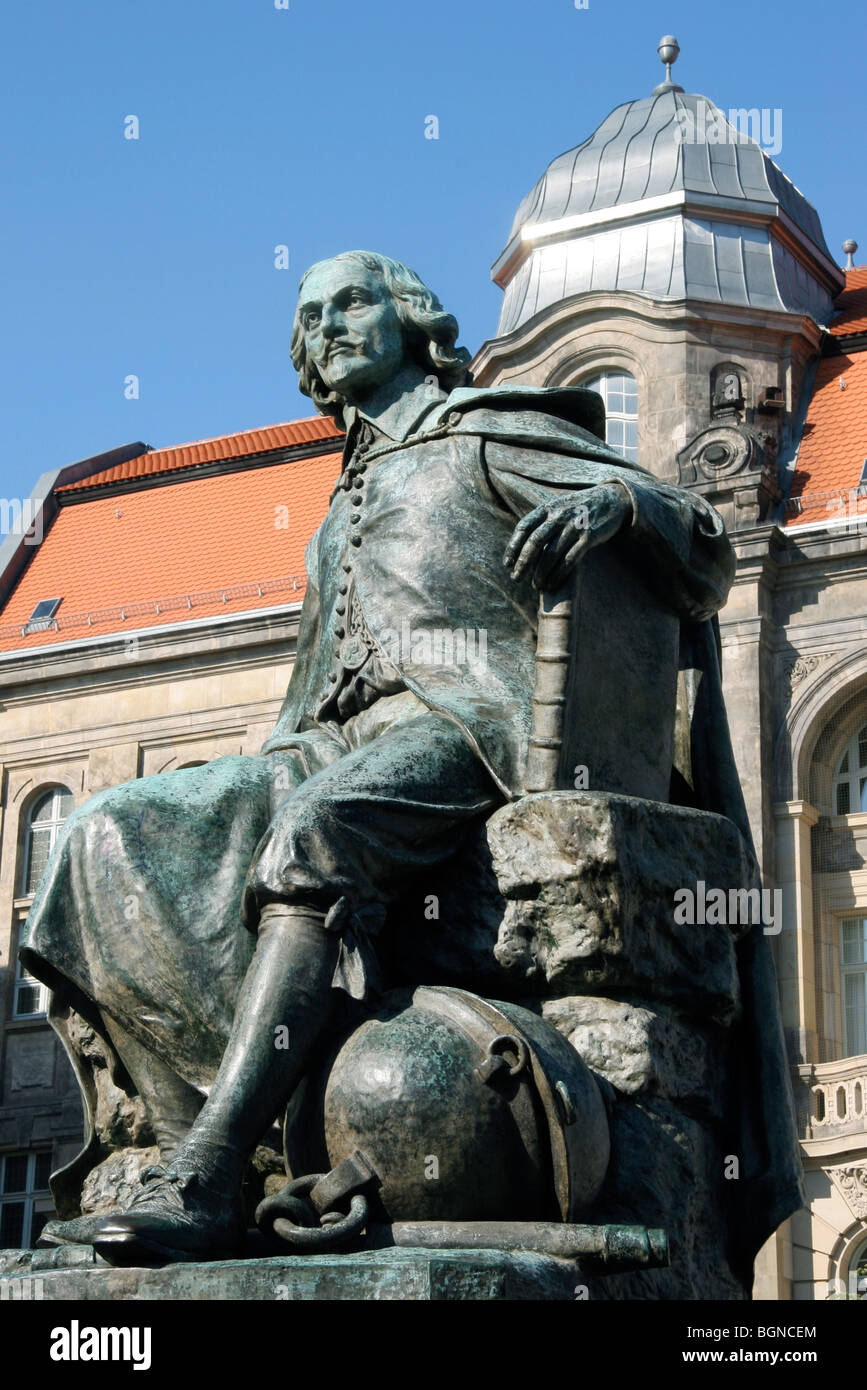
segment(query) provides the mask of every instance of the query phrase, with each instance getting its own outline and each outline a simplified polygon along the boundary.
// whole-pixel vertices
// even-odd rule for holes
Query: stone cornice
[[[614,325],[617,318],[640,319],[657,328],[688,328],[693,324],[704,325],[701,336],[706,339],[708,322],[726,326],[745,327],[778,335],[803,336],[812,351],[818,353],[824,331],[807,315],[745,306],[734,306],[694,299],[660,300],[651,296],[625,290],[581,292],[539,311],[510,334],[485,340],[471,362],[472,371],[484,384],[502,360],[520,353],[524,372],[526,368],[526,352],[537,340],[546,337],[550,342],[559,332],[564,340],[573,334],[576,320],[589,322],[595,319]]]
[[[848,533],[843,530],[793,534],[774,522],[728,533],[737,557],[736,583],[756,576],[758,566],[764,570],[766,578],[772,576],[777,590],[803,586],[805,576],[796,574],[797,566],[806,569],[821,565],[823,586],[846,581],[867,575],[867,538]]]
[[[782,585],[803,583],[803,576],[797,577],[797,570],[821,566],[823,586],[867,574],[867,543],[866,538],[838,532],[819,532],[791,537],[782,529],[780,533],[786,542],[779,552],[780,577]]]
[[[780,531],[776,525],[765,523],[738,531],[729,531],[729,537],[736,556],[737,564],[734,585],[760,581],[772,588],[776,586],[780,551]]]
[[[84,675],[91,687],[103,690],[128,688],[193,671],[198,674],[227,669],[227,665],[273,664],[277,645],[282,657],[289,657],[295,649],[301,605],[297,603],[276,609],[256,610],[219,619],[208,619],[108,635],[85,644],[65,644],[0,657],[0,708],[42,702],[51,695],[80,692]],[[135,656],[131,659],[127,643],[132,636],[138,640]]]
[[[99,728],[64,729],[52,734],[41,733],[5,740],[2,744],[2,766],[6,773],[23,764],[30,772],[44,765],[56,768],[59,762],[72,763],[78,760],[85,764],[93,751],[128,743],[149,747],[182,741],[187,744],[202,741],[210,744],[233,735],[242,740],[251,726],[264,725],[270,731],[277,719],[284,696],[280,695],[265,700],[228,706],[217,711],[210,709],[152,714],[143,711],[128,719],[121,719]]]

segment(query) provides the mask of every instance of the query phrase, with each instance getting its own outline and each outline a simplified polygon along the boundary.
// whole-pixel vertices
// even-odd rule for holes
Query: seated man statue
[[[96,1223],[95,1244],[103,1231],[128,1245],[123,1260],[219,1258],[236,1250],[244,1234],[240,1186],[251,1152],[284,1108],[327,1031],[339,991],[364,1000],[377,988],[377,937],[390,903],[412,878],[443,863],[474,824],[522,793],[530,732],[539,589],[558,590],[592,548],[625,537],[641,575],[688,624],[703,624],[724,604],[733,575],[733,555],[720,518],[702,498],[661,482],[605,446],[600,398],[578,389],[473,388],[455,320],[411,270],[389,258],[357,250],[316,264],[302,277],[290,351],[304,392],[346,430],[343,466],[325,518],[306,549],[308,580],[290,686],[276,728],[257,757],[234,757],[152,776],[100,793],[69,817],[30,910],[22,954],[28,968],[108,1039],[145,1102],[164,1163],[143,1173],[140,1192],[127,1210]],[[415,636],[437,630],[477,632],[460,661],[436,663]],[[279,1028],[288,1029],[288,1047],[274,1047]]]

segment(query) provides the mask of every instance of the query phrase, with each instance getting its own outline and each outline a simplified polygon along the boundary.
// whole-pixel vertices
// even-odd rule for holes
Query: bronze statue
[[[343,467],[327,516],[310,542],[296,663],[278,724],[258,757],[226,757],[204,766],[151,776],[101,793],[69,818],[30,911],[22,955],[28,969],[55,990],[55,1021],[75,1059],[75,1044],[65,1018],[80,1015],[108,1042],[145,1103],[164,1162],[144,1174],[140,1193],[129,1209],[77,1229],[109,1258],[126,1263],[222,1257],[239,1249],[245,1231],[239,1192],[250,1153],[284,1108],[331,1031],[339,996],[371,1005],[383,983],[382,933],[413,929],[389,922],[388,911],[409,883],[434,884],[458,844],[499,807],[522,796],[530,735],[539,592],[560,590],[593,549],[615,541],[629,551],[641,591],[661,595],[692,644],[705,653],[704,745],[689,785],[672,781],[672,799],[725,814],[749,834],[725,732],[711,623],[731,584],[734,560],[721,520],[700,496],[660,482],[604,445],[600,398],[581,389],[473,388],[455,321],[411,270],[383,256],[351,251],[313,266],[301,282],[291,346],[302,389],[346,430]],[[786,1117],[754,1165],[758,1185],[779,1177],[780,1206],[798,1205]],[[464,636],[461,651],[437,652],[429,639],[435,633]],[[767,1045],[784,1075],[772,1026]]]

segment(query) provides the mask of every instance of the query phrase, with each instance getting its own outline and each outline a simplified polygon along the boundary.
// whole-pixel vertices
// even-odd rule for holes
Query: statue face
[[[350,261],[331,261],[313,270],[303,282],[298,313],[303,330],[306,350],[326,386],[350,402],[362,399],[377,387],[388,381],[400,370],[405,358],[404,332],[392,299],[381,276],[360,264]]]

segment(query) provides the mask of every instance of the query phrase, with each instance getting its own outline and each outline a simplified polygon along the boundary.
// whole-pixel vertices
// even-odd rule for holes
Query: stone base
[[[61,1252],[0,1252],[0,1300],[121,1301],[195,1300],[318,1301],[473,1301],[496,1300],[531,1301],[572,1301],[581,1294],[582,1280],[576,1262],[525,1252],[393,1249],[346,1255],[275,1256],[260,1259],[173,1265],[158,1269],[109,1267],[88,1249],[79,1246],[81,1261],[63,1269],[56,1266]],[[61,1256],[70,1260],[69,1248]]]

